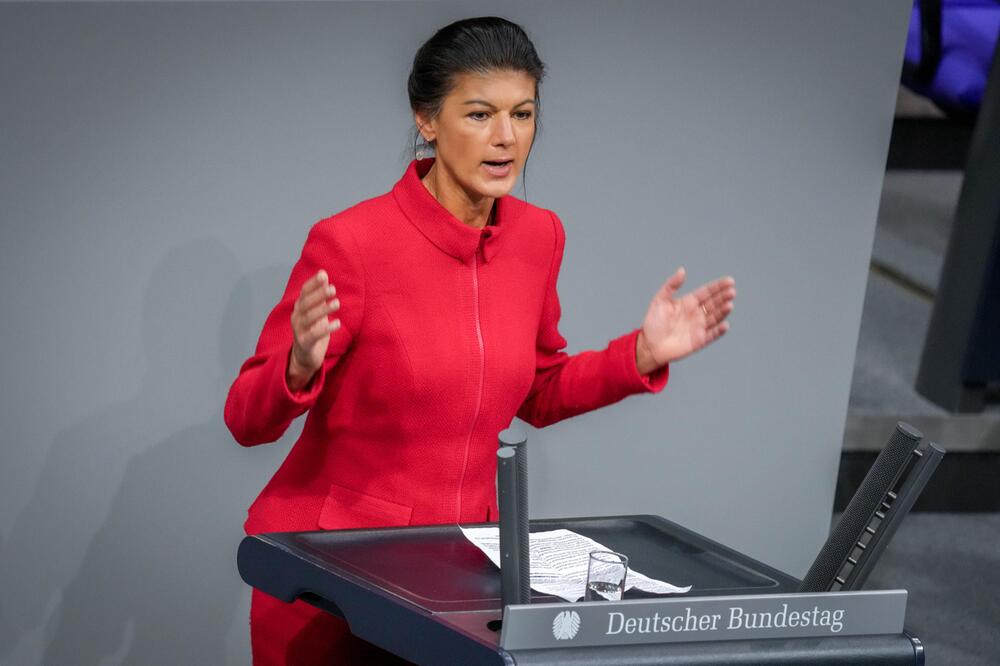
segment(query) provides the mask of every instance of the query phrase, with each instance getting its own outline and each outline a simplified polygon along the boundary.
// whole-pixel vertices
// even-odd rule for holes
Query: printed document
[[[530,565],[530,587],[540,592],[556,596],[571,602],[577,601],[584,596],[586,583],[589,552],[611,550],[590,538],[565,529],[549,531],[531,533],[529,539]],[[500,566],[499,527],[483,527],[479,528],[461,528],[466,538],[480,549],[495,565]],[[635,588],[647,592],[660,594],[688,592],[692,586],[680,587],[650,578],[629,568],[627,572],[625,590]]]

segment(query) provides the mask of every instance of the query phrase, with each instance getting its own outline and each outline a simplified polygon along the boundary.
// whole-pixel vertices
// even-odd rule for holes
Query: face
[[[454,88],[445,99],[439,114],[431,120],[415,113],[417,125],[426,140],[435,142],[435,168],[443,171],[442,175],[463,189],[472,200],[484,197],[500,198],[512,190],[528,156],[535,133],[535,80],[524,72],[496,71],[488,74],[463,73],[457,76]],[[504,162],[496,166],[490,162]]]

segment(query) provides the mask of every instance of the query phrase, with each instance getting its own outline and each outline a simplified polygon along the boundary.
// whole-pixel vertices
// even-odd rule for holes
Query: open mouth
[[[484,161],[484,164],[495,167],[500,168],[504,167],[508,165],[512,164],[512,159],[507,161]]]

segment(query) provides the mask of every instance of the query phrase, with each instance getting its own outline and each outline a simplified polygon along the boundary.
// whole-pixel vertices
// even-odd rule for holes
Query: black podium
[[[238,568],[245,582],[286,602],[298,598],[346,619],[355,635],[417,664],[630,664],[924,664],[924,652],[919,640],[906,631],[894,634],[776,639],[735,640],[516,650],[501,649],[498,627],[502,614],[499,570],[453,525],[437,526],[263,534],[244,538],[238,553]],[[629,554],[631,567],[653,578],[693,587],[687,596],[697,597],[795,593],[800,583],[797,579],[658,516],[632,516],[531,520],[531,532],[565,528],[591,538],[612,549]],[[563,600],[532,591],[531,604],[555,603]],[[625,599],[649,598],[653,595],[630,589]]]

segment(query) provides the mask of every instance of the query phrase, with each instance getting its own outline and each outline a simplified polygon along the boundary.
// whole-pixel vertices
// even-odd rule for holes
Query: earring
[[[434,148],[433,143],[429,141],[421,134],[419,138],[423,141],[417,146],[416,153],[416,159],[420,160],[426,157],[430,157]]]

